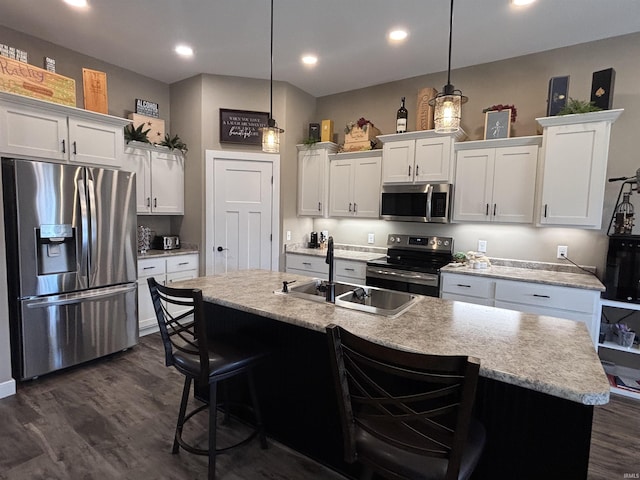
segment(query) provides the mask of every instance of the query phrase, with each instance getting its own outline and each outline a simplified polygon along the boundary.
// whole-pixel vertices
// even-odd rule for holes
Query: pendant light
[[[271,0],[271,6],[270,53],[271,57],[270,64],[270,105],[268,122],[267,127],[262,127],[262,151],[269,153],[279,153],[279,141],[280,133],[285,132],[278,127],[273,115],[273,0]]]
[[[449,34],[448,66],[447,77],[447,84],[443,87],[443,91],[438,93],[436,97],[429,101],[430,106],[435,107],[434,114],[434,125],[436,133],[455,133],[460,129],[461,111],[461,105],[467,102],[468,97],[462,95],[462,91],[454,89],[450,79],[451,69],[452,35],[453,13],[453,6],[454,0],[451,0],[450,11]]]

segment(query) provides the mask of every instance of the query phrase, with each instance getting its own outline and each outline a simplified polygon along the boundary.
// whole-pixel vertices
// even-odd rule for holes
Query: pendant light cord
[[[273,113],[272,109],[273,101],[273,0],[271,0],[271,22],[270,29],[271,27],[270,38],[270,58],[271,56],[270,63],[270,104],[269,119],[273,119]]]
[[[451,67],[452,45],[452,36],[453,14],[453,8],[454,0],[451,0],[450,9],[450,13],[449,34],[449,38],[448,61],[448,67],[447,84],[450,85],[451,83],[450,79]]]

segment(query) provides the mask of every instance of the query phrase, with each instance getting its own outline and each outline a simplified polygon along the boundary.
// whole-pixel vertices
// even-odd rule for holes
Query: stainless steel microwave
[[[448,184],[413,184],[411,185],[383,185],[381,197],[381,218],[388,220],[431,223],[450,223],[450,212],[452,185]]]

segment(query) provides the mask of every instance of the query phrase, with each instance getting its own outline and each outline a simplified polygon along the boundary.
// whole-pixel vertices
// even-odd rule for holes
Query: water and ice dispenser
[[[50,224],[48,225],[40,225],[36,230],[37,263],[38,275],[61,274],[59,273],[74,272],[77,270],[75,228],[68,224]]]

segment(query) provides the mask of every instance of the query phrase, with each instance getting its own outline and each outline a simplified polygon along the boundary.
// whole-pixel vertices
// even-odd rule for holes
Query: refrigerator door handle
[[[77,189],[80,206],[81,220],[81,248],[80,271],[79,276],[86,280],[88,270],[89,248],[89,226],[88,207],[85,183],[84,179],[77,179]],[[87,285],[85,282],[85,288]]]
[[[95,184],[93,178],[88,178],[87,182],[88,186],[89,206],[90,230],[90,247],[88,252],[89,256],[89,263],[91,284],[93,284],[96,271],[98,267],[97,263],[93,261],[92,257],[97,245],[97,234],[98,230],[97,225]]]
[[[87,291],[53,296],[25,301],[24,303],[27,308],[39,308],[66,305],[81,303],[87,300],[96,300],[116,296],[136,289],[136,284],[131,285],[126,285],[104,289],[100,289],[97,291]]]

